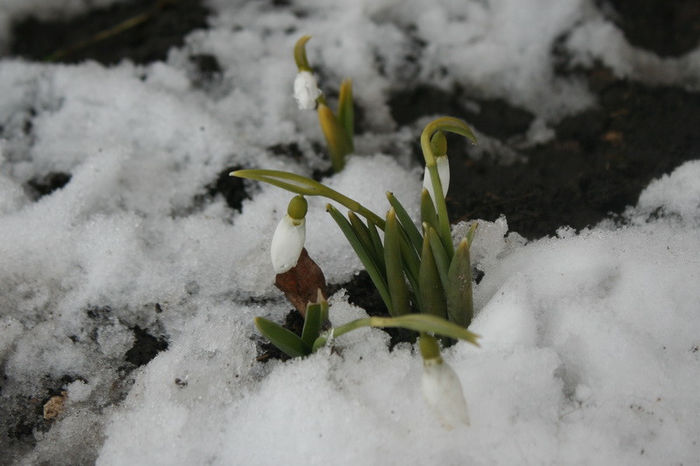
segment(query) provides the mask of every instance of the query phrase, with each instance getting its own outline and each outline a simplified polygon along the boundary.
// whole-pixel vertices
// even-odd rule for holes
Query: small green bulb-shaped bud
[[[422,333],[419,339],[419,346],[421,354],[425,364],[437,363],[441,363],[442,361],[438,342],[436,338],[430,335]]]
[[[308,203],[305,198],[301,195],[297,195],[290,200],[287,211],[288,215],[295,221],[299,221],[305,218],[308,208]]]
[[[433,153],[436,158],[447,154],[447,143],[446,138],[444,132],[440,131],[436,131],[431,138],[430,142]]]

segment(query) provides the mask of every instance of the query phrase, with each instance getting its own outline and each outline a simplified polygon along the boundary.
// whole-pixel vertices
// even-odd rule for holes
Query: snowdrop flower
[[[436,161],[438,172],[442,187],[442,195],[445,197],[449,187],[450,177],[449,161],[446,155],[442,155],[437,157],[436,156]],[[429,171],[426,166],[424,173],[423,188],[427,189],[434,203],[436,203],[436,199]]]
[[[422,335],[419,342],[424,361],[424,370],[422,378],[422,389],[425,400],[445,427],[450,429],[460,424],[470,425],[467,405],[463,393],[461,384],[457,375],[451,367],[445,363],[440,355],[437,341],[433,337]]]
[[[316,100],[322,93],[318,87],[316,79],[310,71],[303,70],[298,72],[294,82],[294,96],[297,102],[299,109],[304,110],[313,110],[316,106]]]
[[[274,233],[271,245],[271,258],[274,270],[278,274],[286,272],[296,265],[303,248],[305,240],[305,217],[307,210],[307,202],[302,195],[297,195],[289,202],[287,213],[279,223]]]

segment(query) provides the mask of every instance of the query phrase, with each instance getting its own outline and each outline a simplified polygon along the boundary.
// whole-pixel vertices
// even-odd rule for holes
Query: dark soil
[[[45,196],[64,186],[70,181],[71,177],[70,173],[58,172],[50,172],[43,176],[31,179],[26,183],[34,193],[36,198]]]
[[[578,229],[593,225],[605,218],[621,214],[627,206],[635,204],[641,191],[651,180],[671,171],[685,161],[700,157],[700,94],[687,92],[677,88],[661,87],[653,88],[626,81],[610,80],[601,84],[599,75],[607,73],[599,70],[595,73],[597,77],[599,107],[565,119],[555,127],[556,138],[548,143],[521,151],[527,158],[526,162],[503,166],[492,156],[475,160],[467,155],[470,148],[461,142],[450,148],[452,180],[447,200],[451,218],[455,221],[477,218],[493,221],[504,213],[511,229],[531,239],[554,234],[559,226],[568,225]]]
[[[671,171],[685,161],[700,157],[700,94],[669,87],[650,87],[616,78],[602,66],[589,70],[567,70],[565,64],[559,72],[582,74],[598,97],[598,107],[565,119],[555,127],[556,137],[548,143],[520,151],[527,161],[505,166],[494,156],[476,159],[468,155],[472,148],[461,138],[450,139],[449,148],[452,181],[447,199],[451,220],[456,221],[478,218],[493,221],[504,213],[511,229],[531,239],[554,234],[560,226],[568,225],[578,229],[593,225],[605,218],[621,214],[627,206],[635,204],[641,191],[653,179]],[[463,119],[485,134],[505,142],[522,137],[532,119],[531,115],[502,101],[471,98],[460,88],[447,92],[424,86],[395,93],[389,101],[395,120],[406,125],[422,116],[438,113],[438,108],[448,109],[446,113]],[[466,99],[477,102],[481,112],[470,110],[461,104]],[[416,159],[422,160],[416,145]]]
[[[696,0],[596,0],[603,9],[608,9],[613,20],[622,31],[629,42],[638,47],[648,49],[663,57],[670,56],[678,56],[688,52],[700,45],[700,2]]]
[[[90,59],[108,65],[115,64],[126,58],[136,63],[146,63],[165,59],[169,48],[183,45],[183,39],[191,30],[207,27],[206,18],[209,13],[201,0],[154,0],[142,1],[136,0],[125,3],[119,3],[105,8],[95,9],[82,15],[61,20],[42,21],[29,17],[12,26],[12,41],[10,47],[10,55],[41,61],[48,60],[69,63],[76,63]]]
[[[146,331],[137,326],[133,328],[135,339],[133,346],[125,354],[125,360],[130,363],[138,367],[145,365],[153,359],[159,352],[167,350],[168,346],[167,340],[161,338],[157,338],[153,336]]]

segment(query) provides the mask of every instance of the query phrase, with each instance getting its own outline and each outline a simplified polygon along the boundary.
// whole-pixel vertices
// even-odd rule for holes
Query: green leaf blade
[[[309,303],[306,309],[306,313],[301,339],[309,348],[312,348],[315,341],[320,334],[320,328],[321,330],[323,316],[322,303]]]
[[[345,164],[345,156],[353,152],[353,144],[345,129],[329,107],[321,103],[318,106],[317,111],[320,125],[326,140],[330,155],[333,169],[336,173],[342,170]]]
[[[352,81],[349,79],[344,79],[340,86],[339,97],[338,118],[342,126],[343,126],[350,141],[351,147],[354,150],[353,138],[354,134],[354,107],[353,100]]]
[[[374,262],[356,235],[349,221],[336,209],[332,205],[328,204],[326,209],[338,225],[355,252],[363,264],[388,309],[392,309],[390,294],[384,278],[378,267]]]
[[[416,251],[420,254],[422,246],[423,238],[421,234],[408,213],[403,206],[391,192],[387,192],[386,195],[389,202],[395,211],[398,219]]]
[[[348,214],[348,218],[353,229],[357,237],[360,241],[367,254],[371,257],[371,258],[384,278],[386,276],[384,271],[385,267],[384,262],[384,254],[375,247],[375,243],[372,239],[371,233],[369,227],[356,215],[351,210]]]
[[[291,357],[300,357],[305,356],[311,353],[311,347],[306,344],[301,338],[292,332],[278,324],[262,317],[256,317],[254,320],[256,326],[262,335],[266,337],[273,345]]]
[[[432,251],[428,235],[425,235],[423,242],[421,260],[418,279],[419,283],[419,290],[421,305],[421,312],[435,315],[443,318],[447,318],[447,306],[436,263]]]
[[[389,313],[393,316],[399,316],[410,312],[409,298],[408,289],[404,278],[401,247],[400,243],[401,239],[399,228],[394,209],[393,208],[387,213],[384,243],[384,258],[386,266],[386,273],[388,288],[391,296],[392,306]]]
[[[426,234],[428,238],[433,255],[440,280],[443,289],[447,289],[448,281],[448,270],[450,265],[450,261],[448,258],[442,243],[435,229],[426,224]]]
[[[437,229],[439,226],[437,214],[435,210],[435,205],[427,189],[423,188],[421,195],[421,219],[423,223],[426,223],[435,229]]]
[[[469,241],[465,238],[459,243],[448,272],[448,283],[446,287],[446,291],[447,309],[450,320],[463,327],[468,327],[473,317],[473,307],[472,276],[469,249]]]

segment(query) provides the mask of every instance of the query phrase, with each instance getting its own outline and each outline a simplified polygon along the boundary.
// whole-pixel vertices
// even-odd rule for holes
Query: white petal
[[[300,109],[305,110],[314,109],[316,105],[316,99],[322,94],[318,87],[316,79],[313,74],[307,71],[300,71],[297,75],[294,82],[294,96]]]
[[[436,415],[446,427],[451,428],[461,424],[469,425],[469,418],[467,405],[462,391],[462,387],[458,377],[454,371],[450,366],[444,363],[425,364],[422,379],[422,390],[427,403],[432,408]]]
[[[449,187],[450,177],[449,161],[446,155],[444,156],[440,156],[436,158],[436,163],[440,180],[442,185],[443,197],[446,196]],[[423,187],[427,189],[435,204],[436,201],[429,171],[426,166],[424,173]]]
[[[286,215],[279,223],[274,233],[271,245],[271,257],[273,268],[277,274],[283,273],[289,270],[297,264],[299,257],[304,246],[305,238],[305,219],[295,221],[288,215]]]

